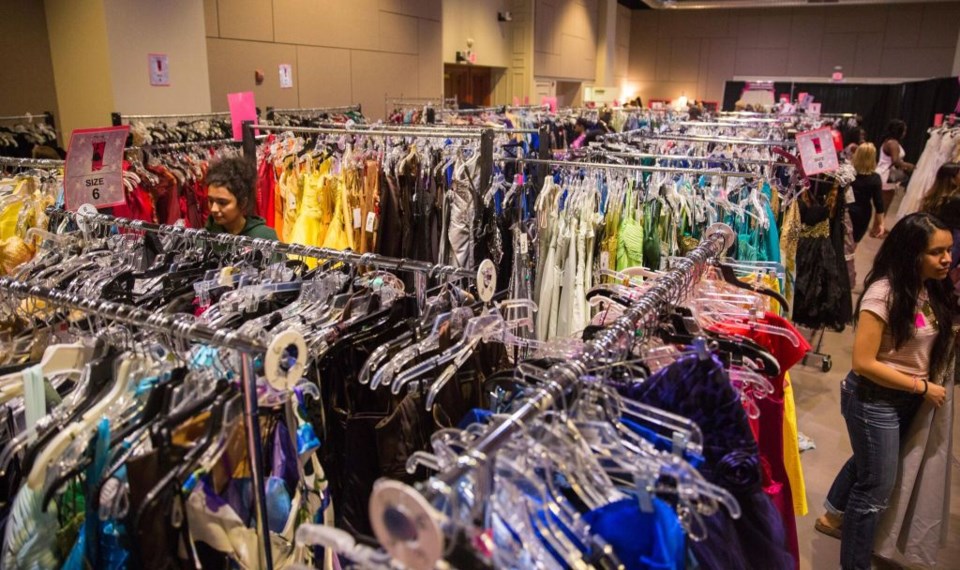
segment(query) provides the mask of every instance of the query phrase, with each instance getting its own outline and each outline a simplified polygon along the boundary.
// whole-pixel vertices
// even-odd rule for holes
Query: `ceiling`
[[[656,9],[689,9],[734,8],[763,8],[786,7],[815,6],[839,6],[860,5],[903,4],[926,2],[947,2],[956,0],[618,0],[619,4],[635,10]]]

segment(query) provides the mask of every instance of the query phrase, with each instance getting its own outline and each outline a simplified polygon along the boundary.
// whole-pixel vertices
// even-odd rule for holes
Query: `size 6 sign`
[[[826,172],[832,172],[839,169],[839,161],[837,152],[834,145],[831,128],[826,127],[796,134],[797,147],[805,174],[810,175]]]
[[[125,203],[122,179],[122,168],[123,152],[129,129],[128,125],[108,128],[76,130],[72,132],[65,165],[64,184],[64,195],[65,205],[68,210],[75,211],[83,204],[90,204],[99,209],[119,205]]]

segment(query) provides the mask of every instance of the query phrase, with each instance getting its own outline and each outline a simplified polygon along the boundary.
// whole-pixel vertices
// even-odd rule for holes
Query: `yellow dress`
[[[804,517],[808,512],[808,507],[805,489],[805,482],[801,464],[798,437],[798,431],[795,402],[789,372],[784,375],[784,415],[783,436],[784,466],[790,483],[795,515]]]
[[[333,217],[323,243],[323,247],[340,250],[355,249],[353,229],[353,217],[350,206],[349,192],[346,186],[346,182],[342,176],[335,177],[337,188],[337,199]]]
[[[324,186],[329,176],[331,160],[327,160],[316,169],[302,177],[303,189],[299,211],[289,232],[286,241],[310,246],[319,246],[326,237],[329,221],[324,219],[322,197],[325,192]],[[316,266],[317,260],[313,258],[308,258],[304,260],[311,269]]]

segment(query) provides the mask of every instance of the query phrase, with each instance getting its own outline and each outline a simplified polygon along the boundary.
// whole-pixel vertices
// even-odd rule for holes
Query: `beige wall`
[[[535,7],[535,38],[534,72],[537,78],[567,79],[593,81],[596,74],[597,45],[599,16],[599,0],[537,0]]]
[[[136,0],[103,0],[108,35],[111,76],[116,79],[113,83],[114,111],[130,114],[202,113],[210,111],[210,98],[203,5],[195,0],[166,0],[159,2]],[[165,53],[168,57],[170,76],[170,87],[150,86],[147,59],[149,53]]]
[[[443,63],[456,63],[456,51],[466,51],[468,38],[474,39],[473,50],[477,56],[476,65],[507,68],[510,64],[511,52],[510,32],[511,22],[498,22],[497,13],[512,10],[509,0],[444,0],[442,25],[443,41]]]
[[[113,106],[113,90],[107,29],[103,3],[99,1],[45,0],[44,5],[60,115],[59,123],[65,146],[69,141],[69,133],[75,129],[110,125],[110,114],[115,110]]]
[[[792,77],[829,77],[836,65],[842,66],[846,78],[924,78],[951,75],[960,24],[960,2],[875,6],[774,9],[680,11],[660,10],[634,11],[632,15],[628,83],[646,100],[652,98],[674,99],[684,93],[692,98],[721,101],[725,81],[737,76]]]
[[[369,118],[383,117],[385,96],[436,97],[442,93],[443,39],[441,28],[442,0],[204,0],[210,92],[213,110],[227,110],[226,94],[231,92],[254,91],[258,107],[301,107],[336,106],[360,103]],[[280,89],[279,82],[279,64],[291,64],[293,71],[293,89]],[[266,75],[263,85],[255,85],[254,72],[259,69]]]
[[[47,35],[47,27],[43,1],[0,1],[0,52],[4,58],[0,67],[0,116],[22,115],[26,113],[37,114],[49,111],[57,115],[57,102],[52,60]]]

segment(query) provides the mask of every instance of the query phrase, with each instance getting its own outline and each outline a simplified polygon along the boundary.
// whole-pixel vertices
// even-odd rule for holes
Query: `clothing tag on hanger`
[[[374,212],[368,212],[366,220],[365,231],[371,233],[375,231],[376,216]]]
[[[354,229],[359,229],[361,226],[361,212],[360,208],[353,208],[353,225]]]
[[[852,185],[849,185],[845,191],[845,199],[847,204],[855,203],[855,197]]]
[[[610,255],[608,251],[602,251],[600,255],[600,269],[605,270],[609,269]]]
[[[529,251],[529,242],[526,233],[521,232],[519,235],[519,241],[520,253],[525,256]]]

